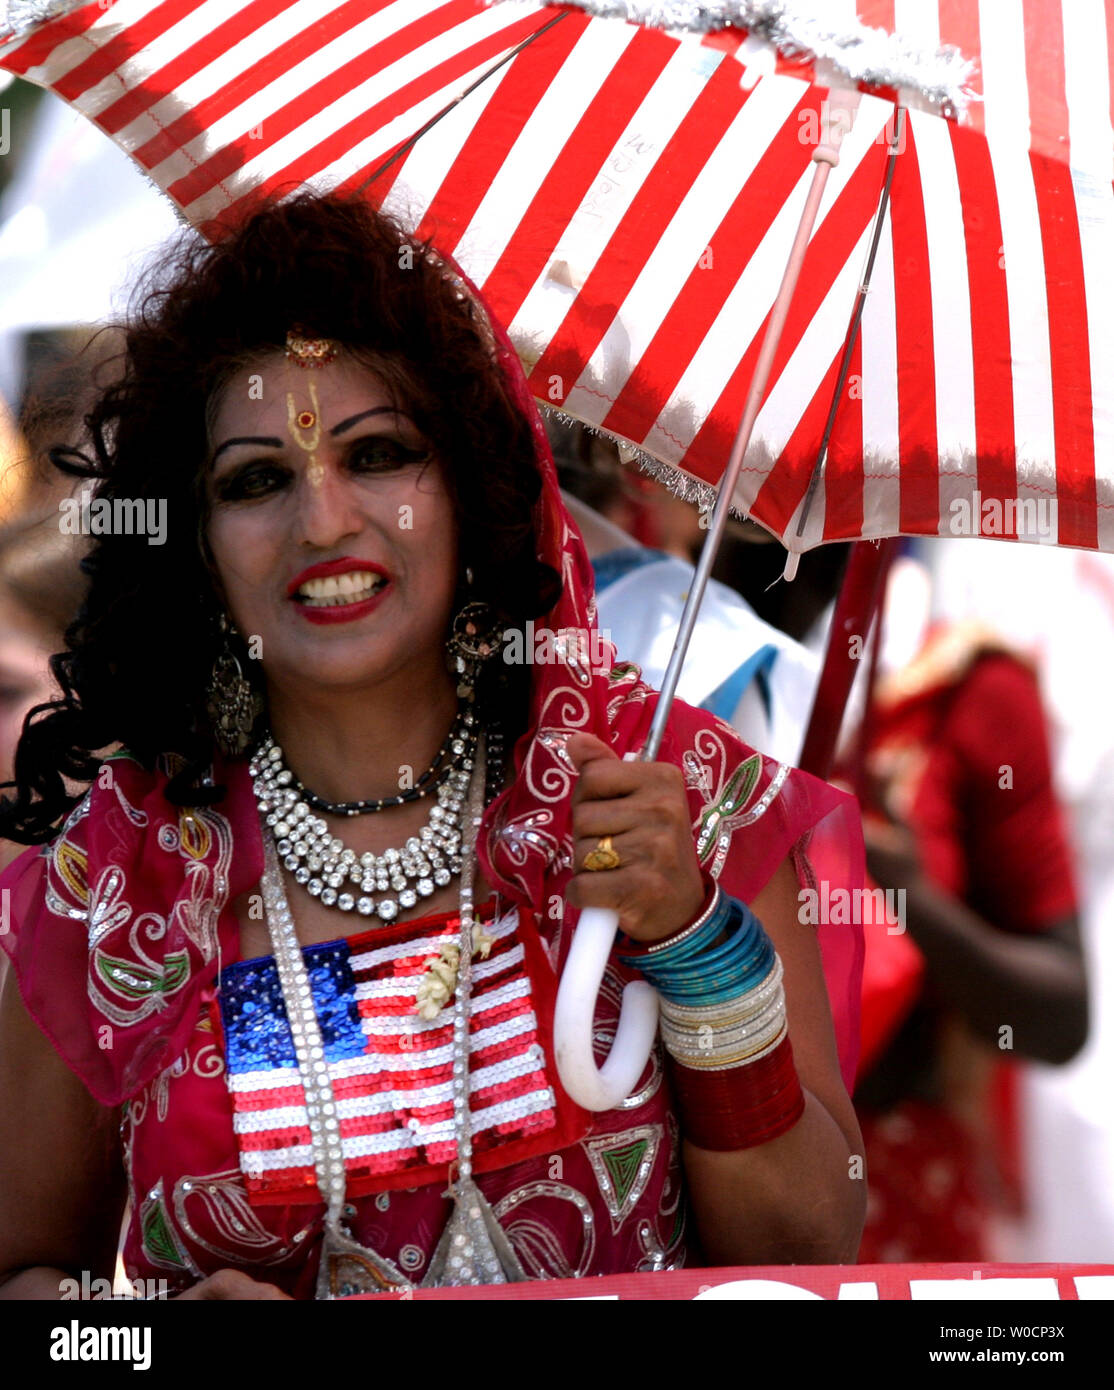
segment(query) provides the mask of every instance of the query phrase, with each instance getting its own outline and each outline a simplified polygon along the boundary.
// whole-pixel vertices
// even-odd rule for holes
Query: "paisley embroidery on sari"
[[[493,1211],[506,1233],[523,1267],[532,1279],[582,1278],[591,1269],[596,1247],[595,1219],[591,1203],[580,1191],[565,1182],[538,1180],[517,1187],[494,1205]],[[575,1257],[567,1255],[559,1235],[536,1210],[528,1216],[519,1214],[522,1207],[546,1199],[571,1203],[581,1217],[581,1246]]]
[[[639,1244],[644,1256],[638,1266],[639,1271],[651,1272],[662,1269],[676,1269],[684,1267],[688,1253],[686,1238],[688,1215],[681,1176],[680,1131],[674,1113],[666,1112],[665,1129],[668,1142],[668,1159],[656,1218],[640,1220],[636,1228]],[[669,1231],[665,1237],[660,1236],[663,1230]]]
[[[133,909],[127,898],[127,873],[119,865],[108,865],[92,887],[85,884],[86,852],[69,838],[80,817],[73,817],[52,848],[48,880],[48,904],[70,918],[84,916],[88,924],[90,950],[88,992],[93,1004],[110,1022],[127,1028],[166,1008],[169,1000],[189,982],[192,973],[189,949],[159,951],[159,945],[171,930],[171,940],[184,938],[196,948],[204,965],[218,956],[218,920],[228,894],[228,873],[232,852],[232,834],[228,819],[210,809],[179,809],[177,826],[169,822],[160,827],[156,839],[159,848],[182,859],[188,894],[177,898],[168,917],[154,912],[141,913],[131,925],[124,943],[115,935],[128,925]]]
[[[287,1258],[297,1250],[320,1223],[320,1217],[314,1217],[292,1235],[288,1243],[267,1228],[259,1214],[250,1205],[242,1177],[237,1168],[202,1176],[186,1175],[174,1184],[172,1199],[174,1215],[179,1225],[194,1245],[233,1263],[247,1259],[260,1264],[275,1264]],[[203,1238],[196,1227],[203,1220],[227,1243],[221,1244]]]
[[[699,791],[705,803],[694,822],[697,855],[702,867],[717,879],[728,855],[731,838],[736,831],[754,823],[765,813],[786,782],[791,768],[781,763],[765,790],[755,800],[755,792],[764,766],[761,753],[752,753],[728,772],[728,756],[724,740],[713,730],[705,728],[697,731],[692,748],[682,754],[682,766],[687,787]]]
[[[139,1217],[142,1251],[147,1260],[155,1267],[181,1273],[188,1273],[195,1278],[201,1277],[201,1272],[178,1237],[166,1205],[161,1178],[140,1202]]]
[[[45,899],[48,910],[58,916],[88,922],[90,894],[87,879],[88,858],[84,848],[69,837],[88,814],[91,793],[86,795],[65,819],[61,832],[56,840],[41,851],[48,860],[45,890]]]

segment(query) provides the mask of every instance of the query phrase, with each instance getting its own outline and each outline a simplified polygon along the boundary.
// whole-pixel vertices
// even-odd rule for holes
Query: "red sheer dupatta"
[[[69,815],[59,835],[45,847],[28,849],[0,875],[11,928],[0,940],[14,967],[26,1008],[66,1062],[100,1103],[113,1107],[132,1096],[180,1055],[195,1024],[204,987],[216,979],[222,957],[234,960],[239,940],[231,902],[258,882],[263,867],[257,839],[234,835],[233,826],[256,814],[248,778],[231,778],[228,797],[216,808],[179,809],[165,800],[166,770],[148,771],[124,754],[104,763],[95,785]]]

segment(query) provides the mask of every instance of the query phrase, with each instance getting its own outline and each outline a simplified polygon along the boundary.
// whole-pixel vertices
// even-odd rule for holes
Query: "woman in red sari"
[[[907,892],[907,929],[923,958],[923,980],[900,1027],[858,1083],[855,1095],[870,1169],[870,1199],[860,1258],[864,1263],[891,1261],[968,1262],[995,1258],[995,1226],[1016,1201],[1009,1143],[1015,1058],[1062,1064],[1082,1048],[1088,1029],[1087,980],[1078,927],[1072,854],[1053,780],[1046,718],[1036,675],[1027,662],[977,622],[935,627],[912,663],[887,677],[875,692],[866,757],[869,865],[879,884]]]
[[[562,507],[543,431],[510,346],[454,269],[355,200],[304,195],[262,210],[211,248],[189,248],[129,332],[125,370],[90,416],[93,457],[56,460],[97,478],[97,502],[166,499],[166,545],[122,526],[94,542],[89,600],[56,669],[65,697],[26,726],[0,831],[35,845],[6,872],[12,969],[0,1012],[0,1137],[10,1178],[0,1195],[0,1266],[4,1297],[56,1298],[67,1275],[110,1269],[126,1197],[125,1269],[182,1297],[328,1297],[356,1290],[661,1269],[689,1263],[829,1262],[853,1258],[863,1212],[859,1136],[845,1086],[854,1065],[859,946],[847,929],[801,929],[797,893],[822,873],[841,886],[861,883],[861,839],[853,800],[748,749],[725,723],[677,703],[659,763],[626,760],[644,744],[657,695],[597,637],[588,556]],[[627,1101],[604,1115],[581,1111],[560,1087],[553,1061],[552,1002],[579,908],[614,906],[624,935],[599,999],[597,1039],[610,1041],[622,982],[638,968],[663,992],[666,1042]]]

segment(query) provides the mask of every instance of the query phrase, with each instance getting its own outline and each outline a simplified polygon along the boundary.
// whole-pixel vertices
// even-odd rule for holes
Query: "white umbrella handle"
[[[558,990],[554,1024],[556,1066],[562,1086],[577,1105],[592,1112],[613,1109],[633,1091],[649,1060],[656,1038],[659,1006],[657,992],[646,981],[629,982],[624,989],[615,1040],[603,1068],[597,1067],[593,1049],[593,1032],[596,1004],[618,926],[617,912],[607,908],[587,908],[581,913]]]

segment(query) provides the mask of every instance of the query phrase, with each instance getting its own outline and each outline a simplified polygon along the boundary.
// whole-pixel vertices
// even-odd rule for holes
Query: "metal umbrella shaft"
[[[595,1062],[593,1036],[596,1002],[618,929],[618,915],[610,909],[588,908],[581,913],[559,987],[554,1019],[554,1044],[559,1077],[570,1097],[588,1111],[613,1109],[635,1089],[653,1048],[657,1032],[658,1000],[653,987],[642,981],[631,982],[624,990],[615,1041],[602,1069]],[[816,166],[783,278],[771,313],[735,440],[717,494],[709,531],[697,563],[647,739],[639,758],[645,762],[657,759],[682,666],[714,560],[726,526],[730,504],[765,391],[831,168],[838,162],[840,141],[852,122],[860,98],[857,92],[833,93],[826,115],[824,137],[812,156]]]

